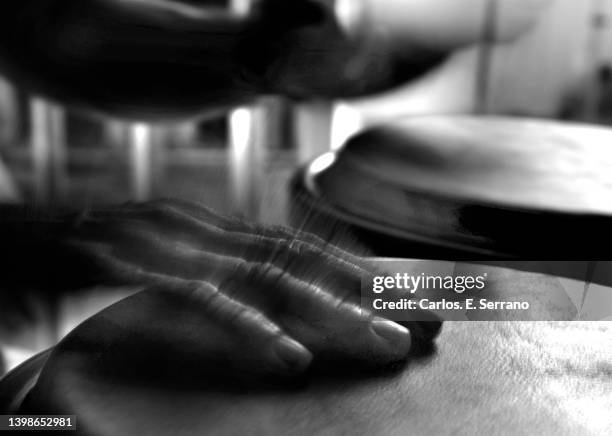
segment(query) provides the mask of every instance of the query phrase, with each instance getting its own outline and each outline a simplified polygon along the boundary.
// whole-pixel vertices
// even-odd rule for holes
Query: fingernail
[[[406,328],[392,321],[384,319],[376,316],[371,322],[373,331],[388,342],[394,345],[399,345],[408,342],[408,346],[411,340],[410,335],[410,331]]]
[[[274,344],[274,350],[278,365],[285,371],[295,373],[303,372],[310,364],[312,360],[312,353],[298,342],[288,337],[282,337]]]

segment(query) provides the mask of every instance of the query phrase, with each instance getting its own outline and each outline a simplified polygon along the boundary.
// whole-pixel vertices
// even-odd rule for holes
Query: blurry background
[[[286,224],[287,182],[298,166],[327,150],[340,146],[347,137],[365,126],[394,117],[432,113],[465,113],[500,114],[582,121],[612,125],[612,0],[556,0],[534,29],[511,43],[496,45],[489,44],[504,17],[504,10],[495,0],[491,0],[483,12],[481,44],[456,53],[443,65],[420,80],[394,92],[367,100],[344,102],[316,101],[295,103],[274,97],[265,97],[247,107],[237,108],[218,118],[174,124],[148,124],[109,119],[62,107],[29,94],[12,83],[0,78],[0,197],[2,201],[92,207],[102,204],[162,197],[176,197],[200,201],[224,213],[237,213],[265,223]],[[33,309],[35,321],[23,332],[5,328],[7,313],[0,306],[0,344],[4,344],[9,368],[35,352],[50,346],[82,319],[119,297],[120,294],[92,294],[85,300],[62,302],[61,315],[45,320],[45,308]]]
[[[0,78],[0,192],[4,198],[80,206],[164,196],[175,196],[202,201],[222,211],[243,213],[263,220],[283,221],[283,216],[268,216],[265,205],[257,211],[238,199],[240,192],[232,192],[232,171],[242,164],[243,154],[254,153],[259,157],[247,159],[251,174],[243,175],[242,179],[256,180],[263,192],[278,194],[283,190],[275,189],[277,172],[308,160],[331,146],[337,145],[362,126],[392,117],[430,113],[488,113],[575,120],[606,124],[612,123],[612,0],[562,1],[554,2],[536,28],[512,43],[492,46],[486,42],[504,19],[504,9],[493,0],[483,14],[483,43],[454,54],[444,65],[421,80],[393,93],[364,101],[292,103],[269,97],[220,118],[167,125],[148,125],[108,119],[58,106],[28,94],[14,84]]]

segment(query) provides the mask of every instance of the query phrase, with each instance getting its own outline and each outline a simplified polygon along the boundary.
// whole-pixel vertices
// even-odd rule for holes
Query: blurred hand
[[[390,321],[374,317],[360,308],[360,277],[369,270],[364,260],[339,248],[328,245],[314,236],[278,228],[258,228],[235,219],[222,217],[200,205],[176,200],[141,204],[130,204],[106,210],[90,211],[78,217],[76,226],[64,230],[60,237],[61,250],[49,250],[47,270],[52,271],[56,287],[80,287],[94,285],[136,286],[148,289],[110,309],[113,326],[121,325],[120,331],[138,331],[138,336],[159,344],[159,349],[193,353],[212,340],[210,336],[226,338],[215,345],[215,358],[223,360],[229,368],[276,374],[297,374],[304,371],[313,360],[331,362],[348,361],[369,366],[383,366],[407,358],[413,342],[432,340],[439,328],[438,323],[428,332],[417,323],[408,323],[410,329]]]

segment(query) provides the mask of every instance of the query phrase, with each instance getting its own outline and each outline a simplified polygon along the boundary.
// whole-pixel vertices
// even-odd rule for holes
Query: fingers
[[[210,296],[208,316],[212,315],[221,323],[226,316],[228,325],[245,326],[244,319],[235,315],[239,309],[249,308],[263,314],[311,352],[321,361],[352,361],[367,365],[381,366],[402,360],[408,356],[411,346],[411,335],[408,329],[390,321],[373,318],[370,313],[363,311],[351,291],[342,296],[328,290],[323,283],[307,282],[272,264],[253,263],[230,257],[220,257],[204,252],[198,252],[199,262],[213,264],[218,271],[209,278],[219,293]],[[115,258],[109,250],[102,250],[98,247],[88,246],[98,252],[91,254],[107,265],[112,274],[126,282],[169,286],[168,277],[180,284],[185,280],[198,283],[195,272],[190,268],[194,263],[187,253],[173,252],[173,260],[165,259],[164,263],[149,265],[156,273],[134,267],[129,260]],[[219,312],[210,311],[219,306]],[[195,295],[205,295],[202,290]],[[235,311],[227,310],[233,307]]]
[[[313,357],[310,351],[254,306],[245,304],[210,283],[173,277],[136,268],[131,264],[112,257],[106,249],[90,245],[80,245],[81,250],[89,249],[89,255],[126,283],[147,287],[146,291],[137,294],[111,308],[112,325],[117,325],[130,334],[149,338],[140,345],[151,344],[165,354],[172,353],[179,355],[187,352],[187,359],[200,359],[203,366],[214,366],[248,373],[293,376],[301,374],[309,367]]]
[[[85,233],[85,237],[101,240],[114,240],[125,251],[131,251],[143,261],[156,261],[152,258],[148,258],[142,253],[164,252],[173,257],[172,249],[177,246],[177,241],[182,241],[186,247],[194,247],[206,253],[235,257],[248,261],[264,263],[273,263],[299,277],[310,278],[314,275],[325,276],[330,288],[343,292],[350,288],[358,297],[360,286],[360,277],[369,272],[362,266],[363,260],[338,248],[322,243],[313,236],[302,234],[291,234],[289,230],[273,229],[258,229],[256,233],[248,225],[231,219],[225,220],[204,207],[179,201],[164,201],[163,204],[148,204],[140,207],[133,206],[118,213],[110,212],[98,213],[92,216],[93,223]],[[211,259],[203,259],[201,265],[211,266]],[[309,242],[301,237],[306,237],[314,242]],[[97,230],[94,222],[100,222]],[[202,272],[210,268],[201,267]],[[196,260],[192,259],[192,266]]]
[[[366,361],[377,352],[380,357],[378,363],[383,364],[405,358],[411,345],[414,352],[430,345],[440,331],[442,323],[435,315],[422,311],[414,316],[418,321],[400,322],[409,332],[394,323],[389,323],[389,348],[368,330],[367,321],[372,322],[370,313],[361,312],[358,277],[354,281],[355,288],[341,286],[341,282],[333,279],[333,273],[312,269],[310,275],[294,276],[282,264],[254,262],[249,262],[237,257],[219,255],[186,247],[168,247],[141,228],[128,230],[132,237],[127,249],[117,251],[111,247],[100,244],[74,243],[105,272],[100,275],[99,281],[109,284],[154,285],[165,281],[167,277],[179,277],[189,280],[209,280],[218,284],[223,282],[222,291],[244,303],[258,308],[276,320],[283,318],[282,325],[291,327],[290,332],[312,350],[331,358],[335,349],[335,359],[345,358]],[[352,331],[356,325],[363,328]]]
[[[215,323],[228,332],[235,341],[229,341],[232,354],[236,353],[231,360],[237,368],[291,375],[303,373],[309,366],[312,360],[311,352],[285,332],[261,312],[253,307],[240,302],[218,288],[209,283],[201,282],[190,282],[174,279],[175,285],[172,298],[185,298],[184,303],[190,305],[197,315]],[[200,332],[205,335],[211,332]],[[236,338],[239,344],[236,348]]]
[[[269,238],[278,246],[277,242],[284,241],[289,244],[299,241],[302,245],[307,245],[324,249],[326,254],[355,265],[360,265],[364,260],[350,252],[321,239],[315,235],[297,230],[280,227],[265,226],[256,226],[245,222],[233,217],[225,217],[209,209],[202,204],[176,199],[170,199],[149,203],[148,207],[157,208],[166,208],[167,213],[178,212],[182,213],[183,217],[188,216],[201,223],[208,224],[236,236],[251,236],[256,235],[263,239]],[[176,223],[180,223],[180,218],[174,213],[174,219]]]
[[[359,289],[354,279],[369,272],[364,259],[348,251],[324,241],[315,235],[280,227],[256,227],[235,219],[226,219],[199,204],[181,200],[169,200],[166,204],[171,205],[174,210],[175,219],[186,225],[189,217],[196,222],[189,222],[197,229],[198,225],[212,224],[225,231],[216,242],[215,246],[206,245],[205,250],[216,250],[251,261],[277,263],[297,275],[307,275],[309,266],[319,272],[328,270],[329,276],[338,279],[339,283]],[[199,232],[207,243],[212,243],[210,239],[206,240],[206,226]],[[233,242],[228,244],[228,238]]]
[[[269,267],[276,271],[286,271],[288,275],[296,278],[303,283],[314,283],[341,299],[351,300],[356,305],[360,299],[360,285],[361,269],[326,258],[317,251],[307,247],[301,251],[283,246],[285,242],[267,241],[261,249],[262,242],[247,242],[255,246],[243,247],[241,251],[250,251],[249,255],[238,256],[205,250],[198,250],[163,238],[152,230],[136,225],[125,225],[114,230],[114,238],[121,241],[110,247],[110,255],[144,269],[172,276],[178,276],[186,279],[222,281],[227,277],[237,276],[245,280],[251,272]],[[266,257],[271,258],[270,251],[280,251],[271,261],[266,261]]]
[[[340,297],[315,282],[306,282],[273,265],[254,264],[248,267],[243,266],[238,268],[235,274],[221,285],[223,292],[230,293],[249,305],[257,307],[277,322],[293,337],[314,353],[316,359],[324,361],[352,361],[369,365],[380,366],[405,359],[408,355],[411,345],[411,336],[409,330],[391,321],[375,318],[368,312],[363,310],[350,294]]]
[[[228,220],[196,204],[173,201],[160,204],[126,205],[120,209],[91,213],[81,235],[81,241],[91,241],[81,245],[109,276],[108,281],[153,285],[166,284],[168,278],[200,283],[204,282],[218,290],[212,297],[210,308],[220,307],[218,322],[243,327],[258,320],[263,326],[263,317],[284,331],[289,339],[281,341],[280,351],[295,348],[293,341],[313,354],[314,358],[321,361],[352,361],[367,365],[380,366],[405,359],[413,345],[420,343],[429,331],[418,323],[407,324],[408,328],[394,322],[374,317],[360,307],[361,278],[372,272],[362,259],[325,244],[314,237],[279,229],[263,229],[261,234],[254,234],[253,227],[236,220]],[[273,359],[270,351],[266,359]]]
[[[227,235],[235,236],[238,243],[234,245],[234,250],[237,245],[241,251],[251,242],[259,242],[252,237],[257,236],[261,239],[270,238],[276,247],[276,242],[284,240],[287,244],[298,242],[324,250],[323,254],[333,256],[339,260],[356,265],[362,265],[365,260],[349,251],[333,245],[310,233],[279,227],[253,225],[234,217],[223,216],[199,203],[176,199],[164,199],[141,204],[127,203],[119,207],[98,211],[93,211],[88,214],[88,221],[108,224],[110,222],[119,225],[128,222],[136,222],[156,228],[160,233],[180,239],[186,239],[191,244],[200,244],[210,251],[215,247],[237,254],[228,243]]]
[[[234,233],[255,233],[259,235],[272,238],[283,239],[290,242],[294,240],[298,240],[308,244],[324,248],[329,254],[357,265],[361,264],[363,259],[349,251],[336,246],[324,240],[313,234],[299,230],[292,229],[276,226],[255,226],[240,220],[234,217],[225,217],[208,208],[202,204],[179,199],[166,199],[161,203],[169,205],[189,215],[198,220],[210,223],[227,231]],[[152,204],[159,204],[157,201]]]

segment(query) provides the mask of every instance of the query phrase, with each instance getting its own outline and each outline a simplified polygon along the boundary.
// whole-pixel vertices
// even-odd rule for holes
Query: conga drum
[[[346,232],[380,256],[465,260],[492,259],[603,260],[612,250],[612,130],[600,127],[551,121],[500,117],[445,116],[430,116],[396,120],[370,129],[350,139],[343,149],[320,157],[296,177],[292,186],[294,211],[292,223],[327,237],[338,230],[329,221],[346,228]]]
[[[3,413],[76,415],[76,431],[67,434],[106,436],[130,436],[143,433],[149,436],[242,435],[376,435],[511,435],[532,434],[555,435],[603,435],[612,432],[612,415],[608,414],[612,398],[611,360],[612,330],[609,323],[447,322],[432,353],[413,357],[405,366],[383,373],[343,370],[330,373],[313,373],[293,386],[237,385],[223,377],[197,369],[207,364],[185,352],[181,359],[162,349],[157,356],[146,355],[151,338],[139,335],[138,326],[113,332],[112,324],[121,308],[116,306],[106,310],[79,327],[51,352],[26,364],[0,382],[0,391],[14,394],[6,403],[13,408]],[[534,291],[550,289],[554,292],[555,281],[530,274],[496,270],[518,286],[532,286]],[[137,340],[127,349],[123,340],[130,336]]]

